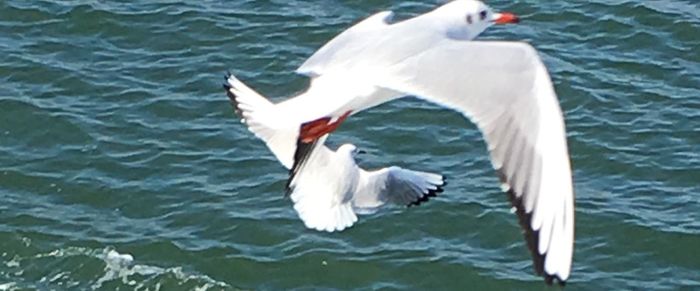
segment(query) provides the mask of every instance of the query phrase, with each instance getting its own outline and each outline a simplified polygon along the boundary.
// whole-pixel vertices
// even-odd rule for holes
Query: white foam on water
[[[192,280],[197,280],[204,281],[203,285],[195,287],[195,290],[207,290],[213,287],[232,287],[225,283],[217,281],[205,275],[197,274],[188,274],[183,271],[181,267],[163,268],[155,266],[143,265],[134,263],[135,259],[131,254],[126,253],[122,254],[113,249],[107,248],[96,256],[101,259],[106,263],[105,270],[105,274],[92,285],[92,288],[97,289],[101,287],[104,283],[114,280],[119,280],[124,284],[135,287],[133,289],[143,289],[148,287],[144,286],[149,283],[149,279],[143,282],[137,282],[129,278],[134,275],[149,276],[151,277],[160,275],[171,274],[178,280],[185,282]],[[157,281],[155,285],[155,290],[160,290],[161,284]]]
[[[20,266],[17,255],[16,257],[15,255],[11,260],[5,262],[6,267],[11,268],[18,267]]]
[[[46,253],[39,253],[30,258],[52,258],[56,259],[77,256],[86,256],[101,260],[105,263],[104,272],[89,288],[94,289],[102,288],[104,284],[115,281],[131,287],[130,289],[161,290],[162,285],[160,281],[161,276],[170,276],[184,284],[193,280],[199,283],[193,290],[208,290],[212,288],[234,288],[226,283],[217,281],[203,274],[194,274],[185,272],[181,266],[165,268],[137,263],[137,259],[132,254],[119,252],[115,249],[110,247],[102,249],[93,249],[78,247],[69,247],[63,249],[59,249]],[[50,285],[55,284],[73,286],[77,286],[86,282],[64,282],[71,279],[71,271],[65,271],[43,277],[38,281]],[[15,283],[0,284],[0,291],[15,290],[19,286]],[[19,267],[22,258],[4,263]]]
[[[8,283],[0,284],[0,291],[5,291],[14,290],[18,289],[16,287],[16,283],[12,282]]]

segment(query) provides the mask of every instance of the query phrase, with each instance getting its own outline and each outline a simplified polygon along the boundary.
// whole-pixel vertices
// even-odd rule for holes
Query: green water
[[[365,218],[347,232],[328,234],[306,230],[282,194],[287,174],[265,147],[236,120],[220,84],[229,69],[267,95],[280,98],[305,88],[307,80],[291,72],[320,45],[361,18],[381,10],[396,10],[400,18],[424,12],[436,5],[434,1],[251,1],[45,1],[1,0],[0,9],[0,290],[209,290],[314,288],[367,289],[546,290],[540,278],[533,275],[531,260],[505,195],[501,193],[478,131],[458,114],[412,99],[401,100],[358,114],[330,139],[331,146],[350,141],[370,152],[359,163],[368,168],[393,164],[442,173],[451,178],[443,195],[415,209],[393,208]],[[525,40],[536,46],[549,68],[566,116],[576,189],[576,242],[573,272],[567,290],[700,290],[700,4],[696,1],[493,1],[490,6],[520,14],[522,24],[493,28],[483,38]]]

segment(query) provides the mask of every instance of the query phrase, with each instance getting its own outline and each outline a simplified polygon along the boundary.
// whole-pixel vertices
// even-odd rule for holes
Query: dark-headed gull
[[[323,46],[296,71],[311,78],[311,84],[307,91],[280,104],[274,115],[260,114],[259,119],[278,128],[300,125],[292,135],[286,129],[282,135],[269,137],[280,149],[275,153],[284,164],[292,167],[289,184],[294,185],[300,169],[323,143],[325,135],[333,131],[349,116],[365,109],[405,96],[414,96],[459,111],[476,124],[484,135],[493,164],[518,216],[533,257],[535,271],[551,284],[555,278],[562,284],[570,277],[574,240],[574,192],[563,115],[547,70],[533,47],[523,42],[469,41],[494,24],[517,22],[518,18],[508,13],[495,13],[482,2],[471,0],[453,0],[423,15],[391,24],[392,12],[378,13],[348,29]]]
[[[308,228],[326,232],[341,231],[353,225],[357,220],[357,214],[371,214],[387,203],[405,206],[419,205],[442,191],[446,181],[443,176],[431,173],[409,170],[394,166],[373,171],[367,171],[358,167],[354,158],[358,151],[355,145],[345,144],[334,151],[323,145],[316,148],[307,159],[303,167],[297,169],[296,178],[291,185],[287,185],[290,197],[300,218]],[[278,156],[290,152],[275,141],[274,136],[284,136],[285,128],[279,129],[270,126],[257,117],[267,114],[274,114],[277,106],[239,81],[234,76],[228,76],[225,86],[228,95],[234,107],[250,130],[267,144],[269,149]],[[289,130],[289,134],[295,134],[295,130]]]

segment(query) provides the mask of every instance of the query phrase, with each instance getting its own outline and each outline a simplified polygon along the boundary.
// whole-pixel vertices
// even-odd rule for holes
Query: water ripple
[[[479,289],[541,289],[505,195],[499,191],[480,132],[458,114],[414,99],[402,100],[365,112],[346,124],[328,141],[332,147],[351,141],[370,152],[359,160],[363,167],[374,168],[393,164],[446,174],[451,182],[445,193],[420,208],[393,208],[359,220],[358,225],[338,235],[306,231],[282,193],[287,173],[256,138],[237,121],[221,89],[223,72],[231,70],[276,101],[304,89],[308,80],[291,72],[320,45],[360,18],[380,10],[395,9],[399,19],[425,12],[435,4],[412,1],[274,1],[200,2],[140,1],[123,2],[11,0],[0,4],[0,121],[0,290],[31,289],[183,289],[211,290],[319,288],[411,289],[475,287]],[[521,14],[523,21],[519,26],[493,27],[483,38],[527,40],[537,47],[550,71],[566,115],[577,196],[577,242],[571,286],[577,289],[657,289],[700,288],[700,259],[691,255],[700,243],[700,155],[700,65],[700,10],[693,1],[596,0],[587,2],[495,1],[490,5]]]

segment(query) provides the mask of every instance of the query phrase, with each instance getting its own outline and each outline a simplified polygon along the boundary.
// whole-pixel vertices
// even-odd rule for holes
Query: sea
[[[214,1],[0,0],[0,290],[552,290],[533,271],[531,258],[507,196],[501,190],[479,129],[460,114],[414,98],[405,98],[353,115],[327,142],[331,148],[351,142],[369,153],[358,157],[359,166],[370,169],[393,165],[444,174],[450,180],[443,193],[418,207],[388,207],[373,215],[362,216],[354,227],[334,234],[306,229],[283,194],[288,172],[235,115],[221,86],[228,71],[276,102],[303,91],[310,81],[293,71],[327,41],[370,14],[391,9],[399,21],[429,11],[445,1],[351,0],[246,0]],[[487,1],[496,10],[519,14],[521,23],[490,28],[479,39],[525,41],[535,46],[550,72],[565,117],[576,197],[575,255],[567,290],[700,290],[700,2],[693,0]]]

